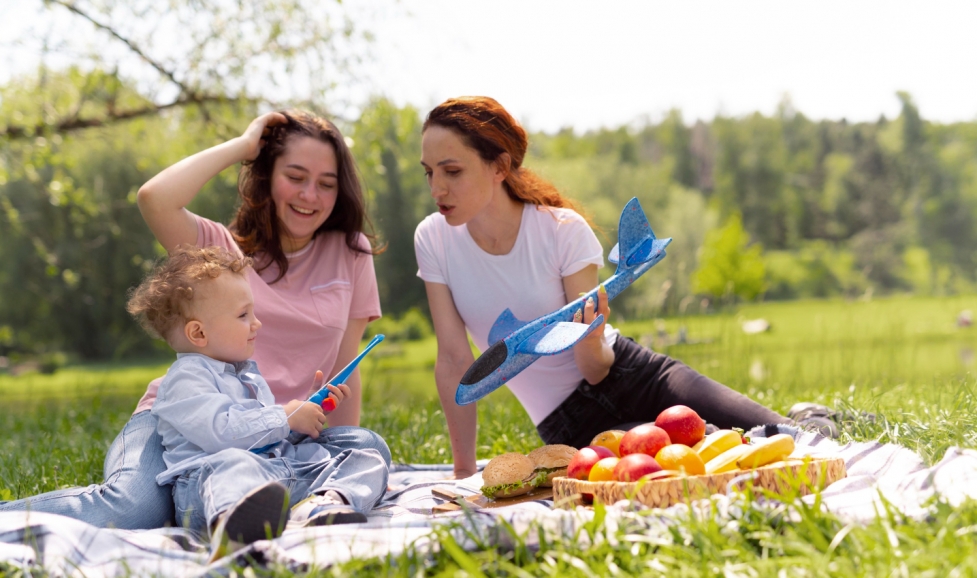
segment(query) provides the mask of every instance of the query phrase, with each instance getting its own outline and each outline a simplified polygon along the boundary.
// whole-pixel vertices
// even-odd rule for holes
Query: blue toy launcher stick
[[[384,340],[385,336],[382,334],[377,334],[360,354],[330,380],[323,385],[323,387],[310,397],[307,401],[320,406],[328,413],[336,408],[336,404],[332,397],[328,397],[330,392],[327,385],[337,385],[344,384],[363,358],[377,345]],[[267,434],[255,442],[249,450],[259,454],[264,453],[278,443],[269,444],[260,448],[254,448],[254,446],[265,438],[268,434]],[[301,405],[286,417],[289,418],[297,412]]]
[[[378,333],[357,357],[353,359],[350,363],[335,376],[327,382],[327,384],[336,385],[345,383],[348,378],[356,368],[361,360],[378,344],[384,340],[385,336]],[[321,389],[311,396],[308,401],[324,407],[324,411],[332,411],[336,406],[334,401],[328,397],[330,392],[325,384]],[[332,407],[328,409],[323,405],[332,400]]]

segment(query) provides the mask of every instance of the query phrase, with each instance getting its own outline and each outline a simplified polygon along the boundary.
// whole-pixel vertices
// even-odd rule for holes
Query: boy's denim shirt
[[[161,485],[169,483],[185,471],[197,468],[206,456],[230,448],[249,449],[252,445],[261,446],[282,442],[289,434],[290,430],[284,408],[276,404],[274,396],[252,360],[231,364],[197,353],[179,353],[160,385],[158,395],[151,411],[159,420],[158,430],[163,440],[166,470],[157,476],[156,481]]]

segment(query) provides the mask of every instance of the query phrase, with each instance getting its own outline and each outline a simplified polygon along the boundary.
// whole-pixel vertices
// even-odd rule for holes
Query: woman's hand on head
[[[288,418],[288,423],[291,430],[315,438],[317,438],[324,427],[326,420],[325,414],[320,406],[305,400],[292,400],[285,405],[284,409]]]
[[[245,155],[243,160],[253,160],[257,157],[265,143],[262,137],[267,136],[269,127],[275,126],[289,121],[282,113],[276,112],[270,112],[258,117],[251,122],[240,138],[246,143]]]

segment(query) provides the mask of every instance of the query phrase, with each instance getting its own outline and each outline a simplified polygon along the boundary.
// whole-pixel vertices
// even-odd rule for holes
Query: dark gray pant
[[[675,405],[685,405],[696,411],[705,421],[722,429],[737,427],[747,430],[759,425],[774,423],[791,423],[788,419],[770,410],[747,397],[695,371],[681,362],[638,345],[631,339],[620,335],[614,346],[615,360],[607,377],[595,386],[582,381],[575,391],[536,427],[540,437],[548,444],[565,444],[578,448],[586,446],[600,432],[613,429],[628,429],[641,423],[652,422],[662,410]]]

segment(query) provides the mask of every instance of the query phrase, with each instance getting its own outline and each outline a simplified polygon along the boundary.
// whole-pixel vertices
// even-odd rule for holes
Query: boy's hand
[[[321,408],[313,403],[308,402],[304,400],[292,400],[283,407],[287,415],[291,415],[288,419],[288,423],[291,430],[297,432],[307,435],[314,438],[318,437],[324,426],[326,419],[325,414]]]
[[[344,383],[339,385],[327,384],[326,387],[330,393],[323,403],[323,408],[329,411],[335,410],[345,398],[350,395],[350,390],[348,385]],[[332,403],[332,408],[328,409],[330,400]]]

